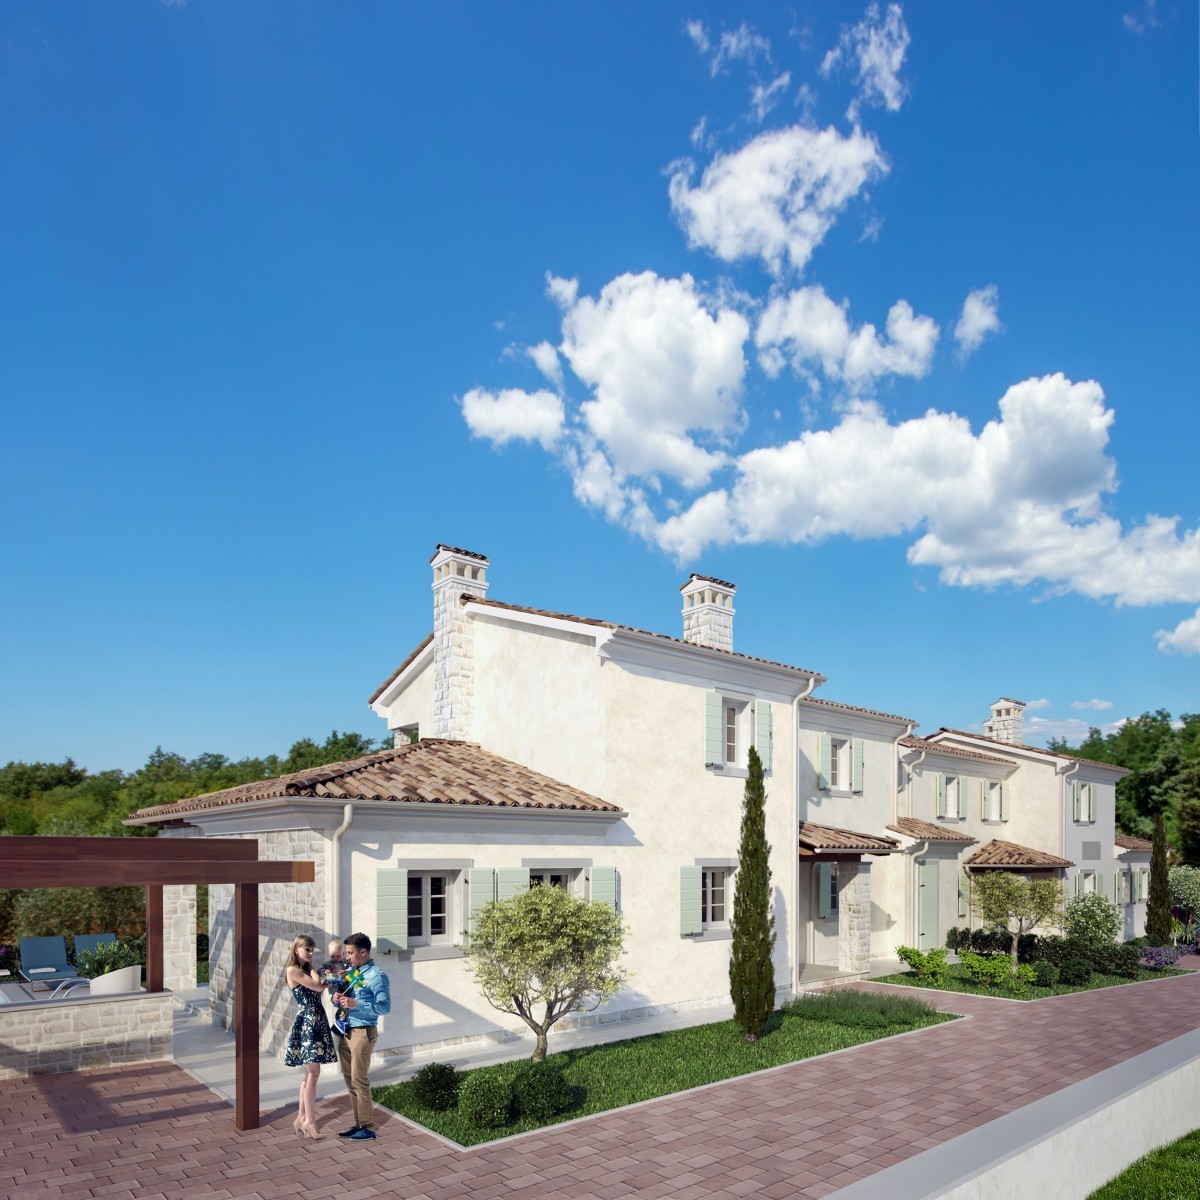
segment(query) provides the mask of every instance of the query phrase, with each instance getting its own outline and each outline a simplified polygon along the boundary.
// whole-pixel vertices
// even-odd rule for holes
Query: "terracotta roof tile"
[[[1010,842],[996,839],[989,842],[964,861],[964,865],[971,867],[1001,867],[1020,868],[1043,867],[1067,867],[1076,865],[1070,861],[1051,854]]]
[[[726,655],[732,658],[780,668],[824,680],[819,673],[776,661],[710,647],[699,647],[682,639],[618,623],[513,604],[480,597],[465,593],[460,598],[460,604],[476,604],[511,611],[627,632],[679,645]]]
[[[831,850],[872,851],[888,851],[898,848],[900,844],[897,839],[859,833],[855,831],[819,825],[811,822],[801,822],[799,829],[799,845],[812,851]]]
[[[942,841],[970,844],[976,843],[978,839],[957,833],[942,826],[909,817],[898,818],[895,823],[887,826],[888,829],[919,840]]]
[[[428,560],[432,563],[439,553],[444,551],[486,563],[490,565],[490,561],[487,556],[458,547],[452,546],[438,542],[434,555]]]
[[[1117,846],[1125,850],[1152,851],[1153,844],[1150,840],[1129,835],[1117,833],[1114,840]]]
[[[691,573],[689,580],[680,588],[681,591],[688,586],[692,582],[697,580],[712,583],[736,592],[736,584],[713,577],[696,573]]]
[[[418,742],[355,759],[251,783],[138,811],[133,815],[136,820],[172,820],[186,814],[236,806],[270,798],[295,797],[342,800],[357,799],[462,806],[591,812],[619,814],[619,807],[487,751],[473,743],[444,739],[423,739]]]
[[[930,739],[936,738],[937,734],[946,733],[985,741],[1003,747],[1009,747],[1075,762],[1102,767],[1128,775],[1130,771],[1115,764],[1064,754],[1044,748],[1022,744],[1016,746],[978,733],[942,727],[930,735]]]
[[[819,705],[849,712],[859,713],[886,718],[915,726],[919,723],[911,718],[881,711],[847,704],[813,696],[809,696],[804,699],[803,703]]]
[[[367,701],[369,705],[374,703],[383,693],[432,641],[434,633],[430,632],[413,650],[388,678],[376,690]]]
[[[908,748],[922,749],[928,751],[932,750],[942,754],[973,759],[1010,766],[1015,765],[1011,760],[964,749],[932,741],[930,739],[911,736],[907,736],[899,739],[899,744]]]

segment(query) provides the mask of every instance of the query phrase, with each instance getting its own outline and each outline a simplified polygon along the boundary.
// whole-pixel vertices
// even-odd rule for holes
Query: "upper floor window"
[[[736,765],[738,761],[738,739],[737,735],[738,715],[737,705],[726,704],[724,708],[724,760],[727,765]]]
[[[765,771],[772,771],[773,747],[773,714],[771,702],[766,699],[735,695],[714,690],[705,694],[705,766],[740,772],[747,768],[750,747],[754,747],[758,753]]]
[[[962,777],[947,775],[939,773],[936,778],[937,798],[937,817],[945,819],[965,819],[968,784]]]
[[[1096,819],[1096,796],[1093,784],[1085,782],[1072,782],[1072,805],[1073,821],[1081,823],[1093,823]]]
[[[862,739],[820,734],[818,738],[818,789],[825,790],[861,793],[863,789],[864,765],[864,743]]]

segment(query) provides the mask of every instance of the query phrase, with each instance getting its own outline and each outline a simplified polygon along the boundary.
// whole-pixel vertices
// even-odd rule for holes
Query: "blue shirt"
[[[378,1017],[391,1012],[389,977],[379,969],[371,958],[360,970],[363,976],[363,981],[354,991],[355,1007],[347,1012],[347,1022],[350,1027],[377,1025]]]

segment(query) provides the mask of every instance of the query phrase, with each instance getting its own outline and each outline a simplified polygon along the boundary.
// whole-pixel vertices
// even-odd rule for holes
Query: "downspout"
[[[794,916],[792,921],[791,972],[791,994],[796,995],[798,991],[800,967],[800,924],[797,911],[799,902],[799,864],[797,839],[799,823],[800,785],[799,708],[799,703],[812,694],[816,686],[816,677],[810,677],[805,688],[793,701],[793,838],[790,852],[791,868],[791,900]],[[805,923],[805,936],[807,940],[811,921]]]
[[[331,873],[333,928],[330,932],[332,937],[340,938],[343,934],[344,927],[341,910],[341,844],[343,836],[350,827],[353,816],[353,805],[347,802],[344,806],[342,824],[333,832],[331,852]]]
[[[1068,806],[1068,779],[1080,769],[1081,764],[1077,760],[1061,773],[1060,804],[1061,813],[1060,826],[1060,840],[1059,851],[1063,859],[1067,857],[1066,839],[1068,820],[1067,812]],[[1081,869],[1077,866],[1077,870]]]
[[[899,735],[893,740],[892,773],[892,800],[893,822],[899,818],[899,800],[898,796],[899,786],[899,742],[904,737],[911,736],[912,732],[915,727],[914,723],[908,723],[905,732]]]

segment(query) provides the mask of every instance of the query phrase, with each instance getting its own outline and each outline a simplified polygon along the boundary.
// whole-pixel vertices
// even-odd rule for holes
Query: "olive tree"
[[[624,930],[622,918],[604,903],[575,897],[556,886],[539,886],[505,900],[488,903],[480,909],[467,953],[470,968],[488,1003],[500,1011],[520,1017],[537,1036],[533,1062],[545,1060],[549,1030],[560,1018],[574,1011],[589,1011],[619,992],[628,975],[616,962],[623,950]]]
[[[1010,933],[1013,971],[1017,969],[1019,937],[1038,926],[1050,924],[1059,925],[1062,919],[1064,896],[1062,884],[1057,878],[1045,877],[1027,879],[1008,870],[994,869],[974,873],[971,890],[971,909],[987,924]]]

